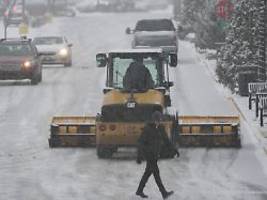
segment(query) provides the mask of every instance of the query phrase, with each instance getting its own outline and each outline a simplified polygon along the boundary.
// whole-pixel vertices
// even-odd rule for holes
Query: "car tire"
[[[31,85],[36,85],[40,82],[42,81],[42,73],[38,73],[40,74],[35,74],[31,79]]]
[[[101,146],[97,146],[96,151],[97,149],[97,154],[98,158],[102,158],[104,159],[111,158],[113,153],[112,149],[110,148],[105,147]]]
[[[72,65],[72,59],[71,59],[66,63],[64,63],[64,66],[67,67],[71,67]]]
[[[38,81],[41,82],[42,82],[42,71],[38,76]]]

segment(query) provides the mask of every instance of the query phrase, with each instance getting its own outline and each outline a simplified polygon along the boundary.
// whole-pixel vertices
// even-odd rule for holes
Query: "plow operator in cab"
[[[123,79],[123,87],[128,91],[135,90],[139,91],[146,90],[154,88],[154,84],[155,85],[149,70],[147,69],[143,63],[143,58],[141,57],[136,56],[134,59],[135,60],[131,63],[130,64],[127,70]]]

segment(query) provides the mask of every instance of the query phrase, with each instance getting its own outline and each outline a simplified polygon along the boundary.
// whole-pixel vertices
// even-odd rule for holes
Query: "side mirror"
[[[166,83],[168,88],[175,86],[173,85],[175,84],[171,81],[170,81]]]
[[[72,47],[74,45],[70,43],[71,44],[66,45],[69,47]]]
[[[104,88],[103,91],[104,95],[105,94],[111,91],[113,88]]]
[[[106,54],[100,53],[101,54],[97,54],[96,57],[97,67],[105,67],[107,64],[107,55]]]
[[[127,34],[131,34],[135,31],[132,30],[128,27],[127,26],[125,33]]]
[[[165,88],[169,88],[174,86],[174,83],[171,81],[167,82],[164,82],[164,86]]]
[[[170,54],[170,60],[169,65],[172,67],[176,67],[178,62],[177,54]]]
[[[44,55],[40,52],[37,52],[37,56],[40,57]]]

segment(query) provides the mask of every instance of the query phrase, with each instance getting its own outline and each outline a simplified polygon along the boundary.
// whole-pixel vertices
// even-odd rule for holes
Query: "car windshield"
[[[60,37],[37,37],[39,38],[35,38],[33,42],[34,44],[39,45],[48,45],[57,44],[61,44],[63,43],[63,39]]]
[[[171,20],[163,19],[161,20],[142,20],[137,23],[135,30],[138,31],[175,31],[174,25],[173,24]]]
[[[30,55],[32,54],[32,50],[30,46],[31,45],[25,44],[1,44],[0,47],[0,56],[25,56]]]
[[[136,56],[138,56],[134,54],[128,55],[120,55],[118,54],[113,56],[112,60],[113,60],[111,69],[110,74],[110,83],[112,87],[116,88],[123,89],[123,79],[125,75],[128,68],[132,62],[134,62]],[[160,85],[162,81],[162,77],[159,75],[162,75],[162,69],[159,63],[159,59],[157,56],[153,55],[147,55],[142,54],[143,58],[143,63],[145,66],[149,71],[156,87]]]

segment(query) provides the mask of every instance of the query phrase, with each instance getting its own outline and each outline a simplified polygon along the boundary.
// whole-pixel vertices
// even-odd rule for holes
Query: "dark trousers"
[[[159,168],[158,167],[157,163],[157,159],[149,159],[148,161],[147,159],[145,171],[139,184],[139,186],[137,190],[137,192],[143,192],[143,190],[148,180],[151,175],[152,173],[156,182],[159,189],[162,195],[166,193],[166,190],[162,183],[160,176]]]

